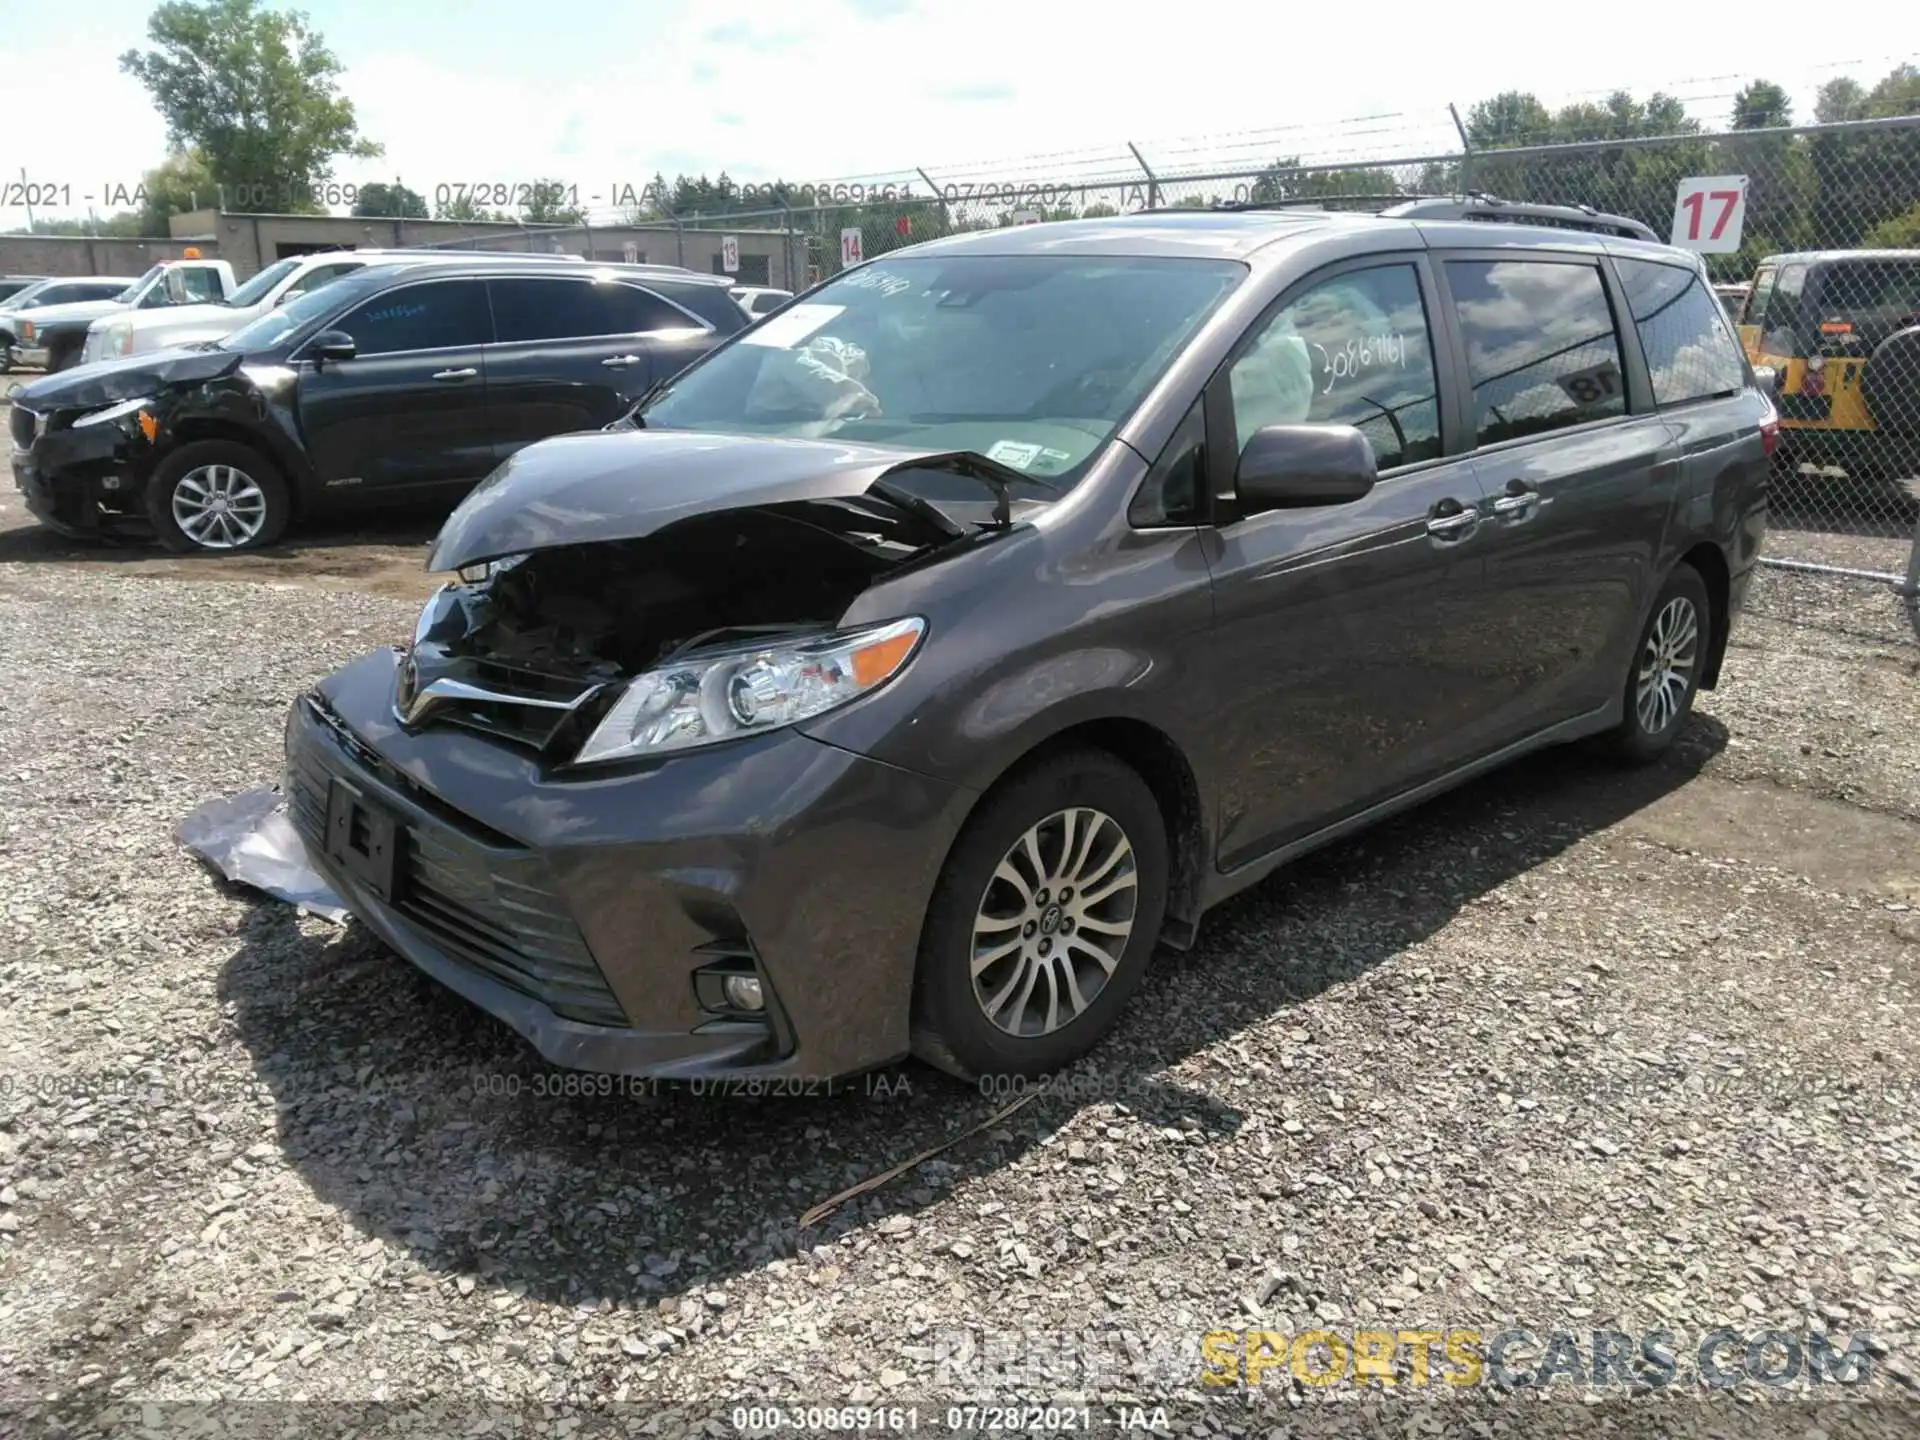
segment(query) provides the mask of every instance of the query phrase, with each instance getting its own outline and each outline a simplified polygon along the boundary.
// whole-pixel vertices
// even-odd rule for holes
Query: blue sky
[[[1625,88],[1674,88],[1717,120],[1752,57],[1809,106],[1812,88],[1833,73],[1856,73],[1870,83],[1897,61],[1887,24],[1808,25],[1805,4],[1748,3],[1731,24],[1725,8],[1623,0],[1573,42],[1575,12],[1553,20],[1532,0],[1483,0],[1466,13],[1393,0],[1364,7],[1248,0],[1131,8],[1058,0],[617,0],[558,6],[522,0],[306,0],[302,7],[340,58],[365,132],[388,146],[383,159],[341,165],[337,179],[400,179],[432,198],[439,185],[562,178],[605,209],[621,184],[642,185],[656,171],[729,171],[738,180],[913,176],[918,165],[943,181],[1029,178],[1070,167],[1123,168],[1131,139],[1164,171],[1230,159],[1256,166],[1281,154],[1420,153],[1452,143],[1446,109],[1518,85],[1555,100]],[[150,0],[84,0],[66,10],[35,5],[30,23],[0,27],[7,81],[6,178],[69,185],[79,214],[83,195],[132,182],[164,153],[163,129],[142,88],[118,71],[117,55],[143,41]],[[0,210],[0,226],[25,220],[18,210]]]

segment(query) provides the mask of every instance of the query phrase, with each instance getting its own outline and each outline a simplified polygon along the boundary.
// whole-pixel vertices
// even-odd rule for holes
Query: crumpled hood
[[[546,440],[516,453],[466,498],[443,525],[427,563],[429,571],[447,571],[506,556],[577,543],[639,539],[696,515],[752,506],[858,497],[892,471],[955,460],[945,452],[856,444],[832,440],[749,437],[698,432],[633,430],[572,435]],[[966,456],[967,464],[981,465],[980,457]]]
[[[152,395],[169,388],[198,384],[222,377],[237,369],[245,357],[238,351],[173,349],[91,363],[44,377],[15,391],[14,400],[35,412],[98,407]]]

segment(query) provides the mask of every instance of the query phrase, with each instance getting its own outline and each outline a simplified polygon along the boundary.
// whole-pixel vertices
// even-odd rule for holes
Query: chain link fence
[[[792,198],[814,202],[712,214],[633,214],[614,222],[475,237],[475,247],[559,251],[603,259],[636,258],[629,232],[671,237],[641,258],[722,270],[724,256],[763,253],[752,281],[799,291],[855,264],[942,236],[1007,226],[1170,210],[1242,206],[1377,210],[1413,199],[1474,195],[1514,202],[1581,206],[1641,221],[1662,237],[1687,231],[1709,248],[1707,263],[1750,361],[1777,376],[1782,425],[1773,473],[1771,534],[1766,565],[1881,591],[1920,633],[1920,115],[1824,124],[1471,149],[1461,126],[1458,148],[1406,156],[1177,173],[1159,170],[1130,145],[1130,171],[1052,180],[1030,172],[1015,180],[942,180],[920,171],[914,181],[800,188]],[[1729,189],[1738,194],[1738,244],[1731,240]]]

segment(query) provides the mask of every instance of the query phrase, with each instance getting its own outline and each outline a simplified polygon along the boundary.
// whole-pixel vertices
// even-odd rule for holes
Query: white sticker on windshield
[[[788,349],[806,339],[842,313],[846,307],[821,304],[796,304],[775,315],[758,323],[741,336],[739,343],[773,348]]]
[[[986,453],[988,459],[1020,469],[1031,467],[1043,452],[1039,444],[1003,440],[995,443]]]

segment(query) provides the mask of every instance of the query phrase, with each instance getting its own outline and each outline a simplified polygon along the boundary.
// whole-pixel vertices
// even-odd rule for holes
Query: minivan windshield
[[[839,278],[758,323],[684,374],[642,411],[644,427],[786,437],[820,436],[943,451],[970,450],[1057,486],[1071,484],[1221,301],[1248,274],[1244,264],[1209,258],[1042,255],[954,255],[880,260]]]

